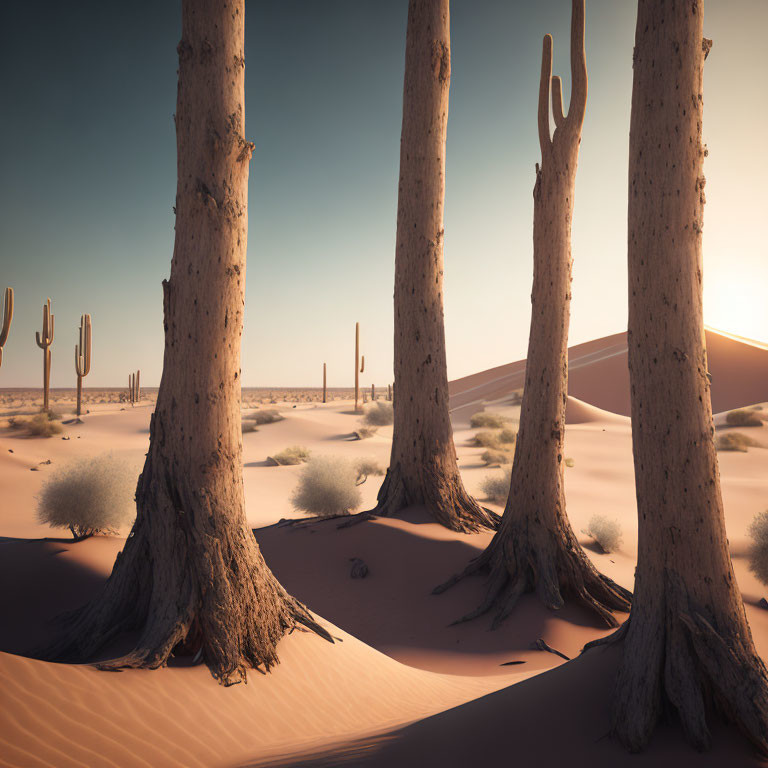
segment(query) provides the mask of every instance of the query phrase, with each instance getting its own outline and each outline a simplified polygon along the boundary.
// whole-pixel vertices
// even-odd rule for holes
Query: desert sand
[[[297,631],[279,645],[281,663],[267,676],[252,671],[245,686],[219,687],[205,666],[105,673],[88,666],[53,664],[34,659],[34,650],[49,635],[51,617],[90,598],[104,582],[128,532],[73,543],[67,533],[35,522],[35,497],[46,476],[69,459],[112,451],[140,467],[148,445],[151,397],[138,406],[96,401],[81,425],[67,425],[62,436],[32,439],[7,428],[0,429],[0,673],[3,683],[0,722],[0,766],[471,765],[584,766],[765,766],[727,725],[715,726],[712,751],[701,756],[688,747],[677,729],[661,726],[645,754],[627,755],[607,736],[612,678],[619,660],[614,650],[579,653],[585,642],[607,633],[592,617],[573,607],[552,613],[528,596],[499,631],[489,632],[490,618],[448,627],[483,599],[483,581],[470,578],[439,597],[430,591],[486,547],[492,534],[459,535],[430,522],[424,510],[413,507],[397,519],[379,519],[338,531],[335,520],[291,526],[286,520],[301,518],[289,501],[301,467],[268,465],[267,457],[290,445],[304,445],[314,453],[373,458],[387,466],[392,427],[383,427],[370,439],[353,439],[359,420],[348,401],[297,400],[305,391],[291,390],[288,402],[277,388],[245,404],[274,401],[285,419],[244,435],[244,471],[248,519],[267,561],[285,587],[305,603],[338,640],[334,643]],[[624,335],[615,335],[573,348],[566,434],[568,514],[577,534],[597,511],[620,521],[624,540],[619,552],[604,555],[584,533],[578,537],[601,570],[631,589],[633,579],[637,533]],[[768,507],[768,449],[752,448],[746,453],[719,453],[728,530],[735,568],[759,653],[768,660],[768,611],[758,606],[767,591],[746,568],[747,528],[754,515]],[[477,495],[490,470],[479,460],[483,449],[470,446],[469,416],[483,408],[519,418],[514,392],[523,386],[524,362],[480,373],[451,383],[455,439],[462,473],[469,490]],[[708,332],[715,410],[754,406],[768,401],[768,348]],[[1,415],[34,407],[29,393],[5,391]],[[363,508],[372,507],[381,479],[372,477],[363,486]],[[360,558],[370,567],[367,579],[350,579],[350,558]],[[768,425],[741,429],[768,447]],[[540,637],[573,661],[529,647]],[[717,414],[718,433],[731,430]],[[70,402],[63,397],[56,407],[65,412]]]

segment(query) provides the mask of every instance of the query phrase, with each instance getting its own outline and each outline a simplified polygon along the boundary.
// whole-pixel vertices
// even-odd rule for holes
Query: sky
[[[17,305],[0,375],[0,387],[40,386],[42,358],[33,334],[42,328],[42,303],[50,295],[56,320],[51,386],[75,386],[73,352],[81,312],[92,314],[94,362],[85,386],[122,386],[130,370],[141,369],[144,386],[159,383],[163,349],[161,281],[169,274],[174,234],[176,57],[181,11],[178,0],[90,1],[3,4],[0,27],[0,287],[13,286]],[[392,379],[392,293],[407,0],[246,0],[246,135],[257,146],[250,166],[248,260],[242,374],[244,386],[319,386],[325,361],[330,387],[353,385],[354,324],[359,321],[366,368],[361,384],[383,386]],[[536,112],[542,36],[554,35],[554,72],[563,78],[565,103],[569,96],[569,0],[454,0],[451,7],[452,69],[447,148],[445,236],[445,304],[449,378],[454,378],[526,357],[532,273],[532,191],[539,154]],[[704,105],[707,199],[704,217],[705,321],[712,326],[768,342],[768,243],[762,229],[768,202],[768,155],[763,147],[768,103],[759,89],[768,69],[768,51],[761,36],[768,25],[766,0],[705,0],[705,34],[715,41],[705,67]],[[570,341],[575,344],[627,328],[626,230],[628,139],[636,3],[631,0],[587,0],[586,40],[589,92],[578,173],[573,229],[574,276]]]

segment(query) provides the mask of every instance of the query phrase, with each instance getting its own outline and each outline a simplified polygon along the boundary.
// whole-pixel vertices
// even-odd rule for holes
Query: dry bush
[[[385,471],[383,467],[374,459],[370,458],[359,459],[355,464],[355,467],[358,473],[357,484],[360,485],[366,481],[369,476],[383,476]]]
[[[44,437],[51,437],[63,433],[63,426],[57,421],[51,419],[47,413],[41,412],[27,420],[25,425],[29,434],[33,436]]]
[[[754,426],[759,427],[763,424],[762,420],[752,411],[742,409],[738,409],[729,412],[726,417],[726,423],[731,426],[752,427]]]
[[[764,585],[768,586],[768,510],[757,514],[751,523],[748,529],[748,533],[753,540],[749,550],[749,568]]]
[[[508,424],[510,420],[500,414],[492,412],[482,411],[472,415],[470,419],[470,426],[473,428],[501,428]]]
[[[258,410],[245,416],[244,420],[251,422],[257,426],[276,422],[284,419],[277,409],[266,409],[264,410]]]
[[[483,491],[485,498],[496,503],[501,504],[505,503],[509,494],[511,479],[511,467],[505,467],[502,472],[486,476],[481,484],[481,490]]]
[[[488,449],[481,455],[481,459],[487,466],[511,464],[513,460],[513,453],[509,451],[494,449]]]
[[[291,446],[276,454],[272,458],[280,465],[296,465],[307,462],[310,457],[310,452],[305,446]]]
[[[259,431],[255,423],[248,421],[244,420],[241,422],[242,434],[248,433],[255,432]]]
[[[370,426],[385,426],[393,424],[394,420],[394,412],[392,402],[378,400],[374,402],[365,412],[363,419],[366,424]]]
[[[515,444],[517,436],[517,432],[512,429],[507,427],[502,429],[498,434],[498,439],[500,443],[505,444]]]
[[[483,447],[496,449],[500,449],[502,444],[497,432],[483,431],[475,434],[472,440],[472,444],[477,447]]]
[[[377,428],[368,426],[361,426],[353,433],[360,439],[365,439],[369,438],[373,436],[377,433]]]
[[[716,443],[716,449],[719,451],[730,451],[747,452],[749,447],[762,447],[762,444],[755,440],[751,437],[737,432],[732,432],[718,436]]]
[[[116,532],[122,526],[130,523],[135,515],[135,493],[138,475],[137,469],[110,454],[95,457],[76,459],[63,466],[45,482],[37,499],[37,521],[53,526],[69,528],[76,541],[99,532]]]
[[[302,468],[297,486],[292,497],[294,507],[309,514],[325,517],[350,513],[361,504],[361,494],[357,485],[358,471],[354,464],[341,457],[331,456],[318,456],[313,458]]]
[[[605,553],[615,552],[619,547],[622,541],[622,533],[620,525],[617,520],[613,520],[602,514],[594,514],[590,520],[587,529],[582,532],[595,539],[595,541]]]

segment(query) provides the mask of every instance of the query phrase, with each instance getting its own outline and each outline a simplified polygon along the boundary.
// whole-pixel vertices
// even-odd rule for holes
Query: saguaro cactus
[[[356,322],[355,333],[355,402],[354,409],[356,412],[359,408],[359,372],[361,372],[360,365],[360,326],[359,322]]]
[[[325,403],[327,402],[327,367],[326,363],[323,363],[323,397],[322,402]]]
[[[81,316],[81,321],[79,329],[79,345],[75,344],[75,367],[77,378],[77,404],[76,413],[78,420],[81,415],[82,401],[82,379],[89,374],[91,363],[91,319],[89,314],[85,314]]]
[[[43,351],[43,376],[43,411],[49,411],[49,392],[51,360],[51,352],[50,347],[54,338],[54,316],[51,312],[51,301],[49,297],[43,307],[43,325],[42,334],[36,331],[36,343]]]
[[[560,609],[567,598],[595,613],[608,626],[618,626],[612,610],[629,610],[631,593],[597,571],[581,547],[567,518],[564,488],[564,440],[568,366],[567,347],[571,291],[571,224],[579,147],[587,97],[587,76],[584,41],[585,0],[572,0],[571,45],[572,92],[567,117],[563,116],[560,79],[552,76],[552,36],[544,36],[538,109],[538,127],[542,161],[537,167],[534,191],[532,311],[524,392],[509,494],[499,530],[485,551],[468,565],[465,571],[434,591],[441,592],[464,576],[481,571],[488,575],[490,586],[482,605],[464,617],[466,621],[494,609],[493,628],[507,617],[525,592],[534,591],[548,608]],[[550,93],[555,123],[554,135],[550,135]]]
[[[7,287],[5,291],[4,308],[2,326],[0,333],[0,366],[2,365],[3,355],[3,349],[8,337],[12,321],[14,304],[14,294],[12,288]]]

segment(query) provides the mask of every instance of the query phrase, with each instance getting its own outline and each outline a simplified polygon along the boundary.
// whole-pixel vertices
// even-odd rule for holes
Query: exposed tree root
[[[406,478],[399,464],[389,468],[378,494],[376,507],[359,515],[359,521],[349,521],[349,526],[377,516],[384,517],[393,516],[409,506],[420,504],[425,506],[437,523],[457,532],[472,533],[489,528],[497,531],[501,518],[498,514],[480,505],[466,492],[457,469],[454,473],[444,472],[437,462],[423,462],[417,482]]]
[[[719,617],[725,629],[718,630],[718,621],[710,611],[696,609],[679,576],[667,570],[665,574],[665,587],[654,607],[658,610],[657,621],[633,613],[617,632],[587,644],[583,651],[599,646],[622,644],[624,656],[616,681],[611,731],[628,750],[639,753],[648,743],[658,721],[666,712],[675,711],[688,742],[697,750],[707,750],[712,739],[707,723],[707,714],[714,710],[727,722],[735,724],[763,756],[768,756],[768,673],[763,662],[755,652],[750,638],[741,638]]]
[[[543,604],[554,611],[564,606],[564,595],[596,614],[609,626],[619,626],[611,610],[628,611],[632,593],[597,571],[581,548],[570,530],[550,531],[540,524],[517,528],[510,520],[505,520],[489,546],[462,571],[435,588],[432,594],[440,594],[468,576],[483,573],[488,575],[488,587],[484,600],[477,608],[452,623],[456,624],[472,620],[490,611],[495,610],[491,628],[496,629],[510,614],[524,593],[535,591]]]
[[[220,682],[227,685],[245,681],[247,668],[268,671],[277,661],[276,646],[283,635],[300,625],[333,643],[332,636],[313,619],[305,606],[286,593],[268,569],[250,532],[245,529],[233,539],[208,539],[204,544],[177,527],[162,525],[163,532],[174,537],[175,541],[161,543],[156,529],[151,535],[146,524],[137,523],[100,595],[82,607],[57,618],[58,638],[38,655],[52,661],[89,662],[120,633],[140,629],[140,636],[130,653],[96,664],[99,669],[156,668],[166,665],[173,651],[200,655]],[[167,553],[184,549],[187,556],[169,557]]]

